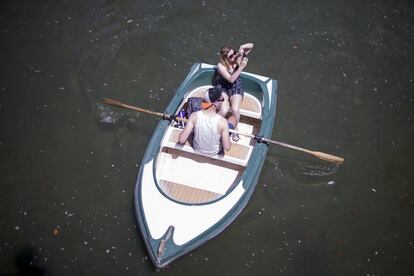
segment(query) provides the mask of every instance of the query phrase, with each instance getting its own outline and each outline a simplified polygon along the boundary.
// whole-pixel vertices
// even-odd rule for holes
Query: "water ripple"
[[[300,164],[300,167],[298,168],[298,172],[304,175],[315,176],[327,176],[332,175],[338,172],[339,166],[337,165],[314,165],[304,164]]]

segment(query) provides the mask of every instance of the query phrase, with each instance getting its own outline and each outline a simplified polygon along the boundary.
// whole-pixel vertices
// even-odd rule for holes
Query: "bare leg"
[[[240,119],[240,111],[239,111],[242,100],[243,99],[241,95],[237,94],[234,95],[230,97],[232,115],[231,116],[229,119],[229,123],[230,121],[234,121],[234,127],[236,128],[238,123]],[[239,141],[240,138],[238,134],[234,133],[232,133],[231,136],[233,141],[235,142]]]
[[[237,120],[235,116],[233,115],[231,115],[228,119],[229,130],[235,130],[235,126],[237,122]],[[233,141],[235,142],[239,141],[240,138],[238,134],[230,132],[230,135]]]
[[[227,94],[226,93],[222,93],[222,95],[224,99],[224,101],[220,103],[218,114],[224,117],[226,117],[227,114],[229,110],[229,99]]]
[[[235,116],[233,115],[231,115],[228,119],[228,123],[231,123],[234,127],[237,123],[237,120]]]
[[[242,100],[243,99],[241,95],[237,94],[234,95],[230,97],[231,109],[232,115],[234,115],[236,119],[236,122],[235,127],[236,127],[240,119],[240,111],[239,111]]]

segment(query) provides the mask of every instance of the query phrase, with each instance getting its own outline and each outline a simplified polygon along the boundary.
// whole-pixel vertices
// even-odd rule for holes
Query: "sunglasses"
[[[239,53],[237,52],[236,51],[232,49],[233,51],[233,53],[232,54],[227,56],[228,59],[231,59]]]
[[[225,100],[223,96],[221,96],[221,98],[210,104],[208,107],[207,107],[203,109],[207,109],[214,105],[214,103],[219,102],[223,102]]]

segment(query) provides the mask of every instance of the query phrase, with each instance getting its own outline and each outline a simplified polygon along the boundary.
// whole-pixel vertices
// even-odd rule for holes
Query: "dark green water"
[[[317,159],[271,145],[256,191],[249,204],[235,222],[219,236],[171,265],[161,275],[414,275],[414,194],[412,169],[414,164],[414,104],[413,85],[414,5],[409,1],[154,1],[94,1],[2,1],[0,5],[1,48],[0,104],[0,275],[115,275],[148,275],[155,274],[135,222],[132,195],[136,177],[146,146],[158,121],[150,116],[105,109],[98,104],[102,97],[112,97],[144,108],[163,111],[194,62],[217,63],[217,52],[223,44],[236,46],[247,41],[256,43],[246,70],[279,80],[277,115],[272,138],[308,148],[343,156],[347,161],[337,168]],[[102,113],[114,120],[112,124],[100,123]]]

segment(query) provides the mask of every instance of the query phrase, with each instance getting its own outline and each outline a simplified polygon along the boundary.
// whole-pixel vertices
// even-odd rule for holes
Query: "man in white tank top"
[[[217,114],[217,109],[224,99],[220,90],[216,88],[211,88],[206,91],[204,101],[208,104],[205,110],[192,113],[184,129],[180,134],[179,139],[179,143],[184,144],[192,132],[194,132],[193,143],[194,149],[205,155],[213,156],[219,153],[223,149],[227,151],[230,150],[231,145],[228,124],[227,120],[223,117]]]

